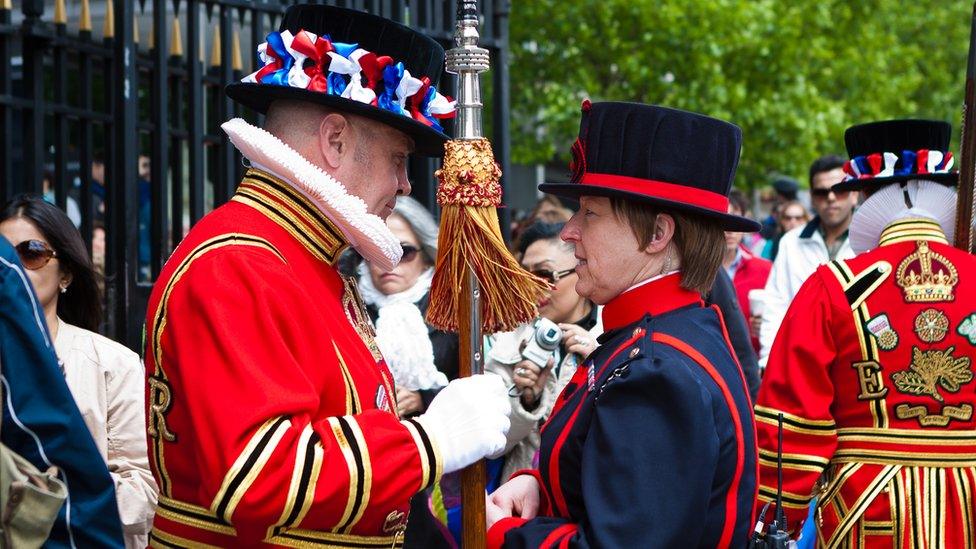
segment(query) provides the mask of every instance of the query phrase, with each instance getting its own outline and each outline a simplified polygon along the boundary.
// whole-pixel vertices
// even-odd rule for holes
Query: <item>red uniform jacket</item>
[[[751,312],[751,306],[748,296],[749,290],[765,288],[772,266],[772,262],[763,258],[754,255],[743,247],[741,247],[741,260],[732,280],[740,307],[750,334],[750,340],[754,349],[758,353],[760,349],[760,343],[757,334],[753,332],[750,320]]]
[[[337,227],[289,184],[256,170],[250,170],[232,200],[201,220],[173,253],[154,287],[147,309],[146,338],[147,401],[150,463],[161,493],[150,543],[161,547],[206,544],[223,547],[295,546],[388,547],[399,544],[410,496],[439,479],[441,467],[437,450],[418,421],[397,419],[392,379],[372,339],[371,330],[353,283],[340,277],[334,263],[347,244]]]
[[[791,305],[774,343],[756,407],[760,453],[760,506],[776,496],[777,417],[783,413],[783,493],[789,528],[796,530],[804,519],[811,495],[819,495],[817,512],[818,544],[829,547],[974,547],[976,532],[976,475],[975,386],[972,367],[976,351],[976,258],[949,246],[939,226],[930,220],[908,219],[891,223],[882,234],[879,248],[845,261],[835,261],[822,266],[805,283]]]

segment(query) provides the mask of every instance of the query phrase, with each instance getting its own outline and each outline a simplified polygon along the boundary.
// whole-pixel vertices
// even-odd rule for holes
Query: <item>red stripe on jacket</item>
[[[714,367],[704,356],[684,342],[667,334],[655,333],[652,336],[652,341],[670,346],[681,352],[699,364],[710,376],[722,392],[725,399],[734,423],[737,443],[736,464],[736,471],[726,496],[726,519],[719,542],[717,547],[729,547],[736,522],[738,489],[741,479],[745,460],[743,427],[735,402],[729,389],[724,380]]]

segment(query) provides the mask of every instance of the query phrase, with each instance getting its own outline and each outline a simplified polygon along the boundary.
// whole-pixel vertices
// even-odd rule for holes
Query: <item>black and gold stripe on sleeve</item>
[[[279,442],[291,425],[290,421],[285,415],[268,420],[258,428],[225,476],[222,484],[211,506],[211,510],[221,519],[230,522],[234,512],[243,497],[274,452]]]
[[[819,474],[829,465],[829,459],[819,456],[804,454],[782,453],[782,463],[784,468],[814,472]],[[759,448],[759,464],[777,469],[779,454],[775,451]]]
[[[812,494],[806,496],[785,491],[782,491],[783,506],[788,508],[801,509],[806,509],[812,498]],[[777,501],[778,493],[775,487],[761,485],[758,490],[759,500],[765,502]]]
[[[412,436],[417,447],[421,462],[422,472],[422,476],[420,486],[420,491],[424,490],[434,484],[443,475],[443,464],[436,447],[421,423],[414,419],[408,418],[402,422]]]
[[[754,408],[755,417],[757,422],[779,427],[779,414],[783,413],[783,430],[804,434],[823,436],[836,436],[837,432],[836,424],[832,419],[828,420],[812,420],[773,408],[757,405]]]
[[[303,430],[296,447],[295,460],[284,509],[278,521],[269,530],[268,535],[269,539],[285,528],[297,527],[306,516],[313,502],[318,479],[321,473],[324,455],[320,437],[309,424]]]
[[[362,432],[355,418],[351,416],[329,418],[328,421],[341,451],[346,461],[349,475],[349,489],[346,505],[342,516],[339,521],[337,530],[341,533],[348,533],[359,521],[368,506],[372,485],[372,468],[368,449]]]

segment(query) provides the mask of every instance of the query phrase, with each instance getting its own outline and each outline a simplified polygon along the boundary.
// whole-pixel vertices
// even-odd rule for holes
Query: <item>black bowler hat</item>
[[[728,213],[728,195],[732,186],[741,148],[741,130],[733,124],[699,114],[652,105],[618,102],[591,103],[584,101],[579,137],[573,147],[572,182],[567,184],[541,184],[540,191],[569,197],[592,196],[618,197],[715,219],[726,231],[757,232],[761,227],[756,221]]]
[[[952,170],[954,162],[949,146],[951,137],[951,124],[942,121],[905,119],[874,122],[850,127],[845,131],[845,141],[850,160],[842,167],[847,175],[846,179],[831,188],[836,191],[867,190],[872,191],[886,185],[916,179],[928,180],[954,187],[958,180],[958,173]]]
[[[226,92],[231,99],[264,114],[273,100],[285,99],[308,101],[382,122],[403,132],[415,140],[417,154],[440,157],[447,138],[437,120],[454,116],[454,102],[436,91],[436,87],[444,66],[444,50],[435,40],[406,26],[365,12],[323,5],[292,5],[287,9],[278,32],[272,32],[258,49],[260,68],[240,82],[227,85]]]

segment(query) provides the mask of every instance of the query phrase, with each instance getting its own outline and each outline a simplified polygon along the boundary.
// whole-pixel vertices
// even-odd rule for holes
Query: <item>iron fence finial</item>
[[[236,27],[233,33],[232,56],[232,69],[239,72],[243,71],[243,60],[240,42],[240,35],[239,31]]]
[[[91,21],[89,0],[81,0],[81,5],[79,26],[79,30],[83,32],[92,32],[92,25]]]
[[[63,25],[67,23],[67,18],[65,4],[64,0],[56,0],[54,8],[54,23],[56,24]]]
[[[105,13],[103,28],[103,37],[107,39],[114,38],[114,5],[113,0],[106,0]]]
[[[169,51],[171,57],[182,57],[184,53],[183,49],[181,31],[180,23],[178,17],[174,16],[171,34],[170,53]]]
[[[220,27],[217,23],[215,32],[213,34],[212,46],[211,50],[210,65],[213,67],[221,67],[221,60],[222,52],[221,50]]]

